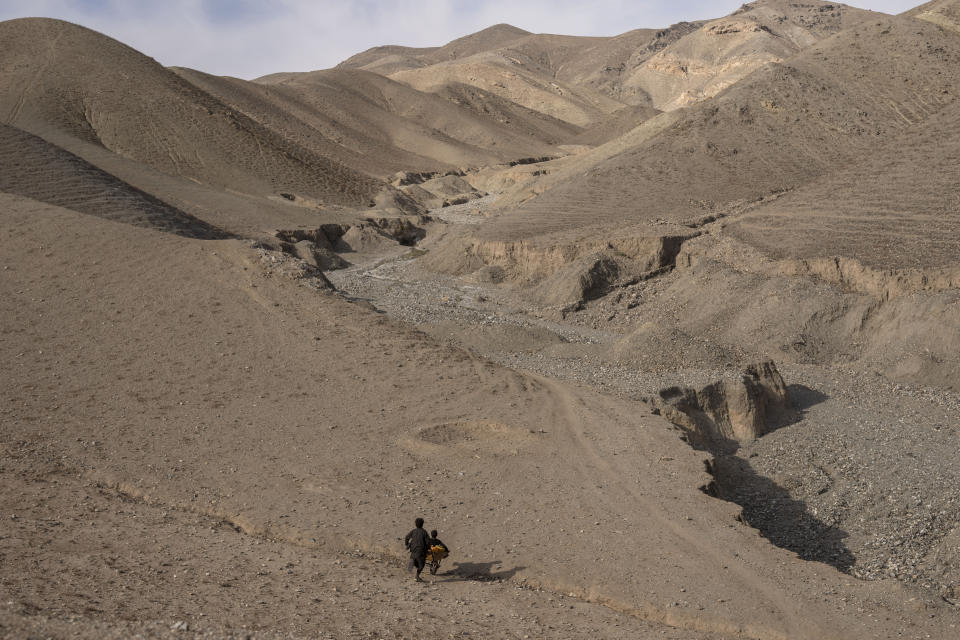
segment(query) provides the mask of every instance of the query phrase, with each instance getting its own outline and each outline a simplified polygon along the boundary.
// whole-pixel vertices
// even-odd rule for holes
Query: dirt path
[[[651,500],[642,492],[637,490],[636,471],[616,462],[624,458],[600,454],[595,439],[583,431],[583,417],[579,415],[574,402],[560,385],[548,383],[561,400],[560,411],[564,418],[561,422],[569,426],[570,450],[582,453],[572,457],[577,461],[583,475],[591,477],[605,486],[603,496],[613,509],[622,506],[625,497],[629,497],[634,512],[638,506],[644,511],[636,517],[657,523],[657,528],[669,531],[676,547],[676,552],[683,555],[697,555],[709,560],[712,566],[705,571],[723,573],[730,592],[751,594],[761,608],[769,609],[777,620],[775,625],[786,629],[788,637],[799,637],[820,626],[796,610],[796,603],[783,593],[780,586],[736,562],[736,555],[717,547],[715,539],[704,535],[699,529],[681,526],[676,514],[668,514],[658,501]],[[821,628],[810,635],[825,634]]]
[[[581,552],[555,553],[572,539],[570,504],[591,487],[588,469],[575,473],[578,489],[571,495],[555,436],[530,432],[551,422],[552,394],[537,381],[433,342],[364,308],[309,287],[281,255],[269,255],[240,241],[199,242],[4,195],[3,242],[4,359],[11,363],[10,379],[1,389],[0,518],[0,635],[71,637],[245,637],[593,637],[717,639],[688,625],[616,613],[577,592]],[[402,536],[416,512],[424,512],[455,551],[435,585],[417,586],[403,570]]]
[[[840,366],[780,364],[806,417],[801,422],[744,447],[738,459],[750,471],[749,484],[729,491],[764,537],[807,558],[834,564],[837,557],[854,559],[844,570],[873,580],[885,574],[930,589],[930,598],[951,600],[951,577],[937,584],[924,574],[922,557],[943,558],[940,539],[946,544],[960,513],[951,499],[952,466],[940,458],[960,429],[947,408],[960,406],[957,398],[947,392],[889,384],[875,374]],[[692,366],[671,371],[642,370],[612,361],[606,349],[623,336],[621,324],[595,321],[609,313],[607,300],[566,321],[555,315],[529,311],[506,288],[434,274],[419,268],[414,257],[409,255],[330,276],[345,293],[368,300],[379,309],[438,338],[509,367],[546,376],[545,384],[560,398],[564,392],[550,380],[574,381],[627,400],[648,397],[670,384],[702,386],[725,372]],[[601,497],[610,507],[626,496],[697,554],[714,547],[715,540],[678,527],[675,519],[644,497],[644,491],[626,479],[635,477],[634,470],[618,465],[618,458],[598,454],[591,439],[574,429],[567,436],[581,478],[593,473],[610,492]],[[797,607],[796,592],[782,587],[783,577],[743,565],[734,555],[707,552],[710,561],[739,591],[756,594],[759,609],[776,612],[777,625],[791,637],[820,633],[829,635]],[[911,508],[895,519],[878,512],[886,501],[911,501],[911,486],[931,504],[924,512],[945,517],[939,524]],[[566,400],[557,422],[576,426],[575,407]],[[825,489],[818,482],[819,470],[829,468],[834,479]],[[903,466],[904,457],[926,461],[920,466]],[[905,424],[912,425],[908,441],[900,432]],[[880,541],[903,538],[903,542],[889,546]],[[909,540],[897,531],[914,531]],[[654,620],[661,614],[645,613]],[[877,439],[889,444],[876,447]],[[894,467],[897,474],[882,471]]]
[[[3,469],[0,499],[5,518],[12,519],[0,548],[6,569],[0,583],[0,637],[61,637],[126,638],[140,633],[148,637],[347,638],[518,638],[549,637],[669,638],[675,640],[720,640],[720,636],[683,631],[652,624],[563,595],[489,578],[453,561],[424,584],[415,584],[398,559],[356,552],[329,555],[282,542],[236,532],[224,521],[125,499],[105,487],[80,480],[66,469],[43,467],[37,450],[20,449]],[[22,479],[26,464],[41,472],[31,483]],[[138,598],[146,589],[155,596]],[[120,528],[126,536],[111,535]]]
[[[6,195],[0,292],[9,339],[0,342],[11,379],[1,390],[1,486],[0,548],[6,570],[0,578],[3,632],[14,637],[36,632],[86,637],[185,634],[181,621],[199,634],[316,637],[462,637],[648,637],[818,640],[934,633],[953,621],[941,607],[918,613],[902,604],[916,595],[889,583],[863,583],[771,545],[735,518],[740,508],[704,495],[706,455],[688,447],[666,421],[632,400],[509,368],[433,339],[418,328],[311,286],[310,273],[290,257],[236,240],[200,241],[97,218]],[[424,592],[403,571],[402,537],[418,513],[455,549],[444,574]],[[549,343],[562,349],[592,346],[556,338]]]

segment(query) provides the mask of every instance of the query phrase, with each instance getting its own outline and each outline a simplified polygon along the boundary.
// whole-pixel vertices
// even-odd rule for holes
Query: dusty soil
[[[887,576],[923,586],[955,603],[957,581],[953,561],[960,508],[950,488],[958,479],[950,462],[960,433],[956,418],[960,396],[936,387],[895,384],[876,373],[842,365],[822,366],[795,364],[782,366],[803,419],[742,447],[734,456],[718,457],[720,495],[744,507],[743,518],[777,545],[867,580]],[[690,354],[689,337],[677,335],[662,359],[628,358],[621,346],[644,317],[662,317],[669,313],[669,282],[651,281],[570,311],[532,307],[522,293],[497,284],[436,274],[417,264],[431,240],[420,251],[331,273],[331,280],[345,293],[367,300],[394,317],[415,325],[434,337],[513,368],[589,385],[604,393],[639,401],[655,398],[659,390],[675,385],[697,387],[730,374],[720,361],[742,362],[750,353],[730,353],[708,338],[697,343],[700,363]],[[454,224],[473,224],[484,219],[482,201],[434,212],[438,218]],[[690,277],[675,274],[663,279],[676,282]],[[454,231],[443,229],[437,243]]]
[[[960,211],[950,170],[958,154],[957,0],[938,0],[901,16],[878,16],[828,3],[760,0],[725,18],[597,38],[537,35],[502,24],[434,49],[376,48],[333,70],[268,76],[253,83],[166,68],[106,36],[53,20],[22,20],[0,25],[0,360],[0,635],[7,637],[568,637],[793,640],[955,638],[960,627],[960,514],[955,457],[960,429],[960,308],[954,231]],[[734,385],[746,365],[772,359],[783,375],[797,413],[769,433],[717,444],[692,438],[659,393],[669,386],[694,393],[719,380]],[[454,550],[437,575],[418,585],[407,571],[402,538],[419,514]]]
[[[5,637],[185,638],[189,637],[266,638],[312,637],[339,638],[489,637],[494,638],[553,637],[667,638],[708,640],[719,636],[681,631],[649,623],[557,593],[506,581],[496,566],[452,560],[423,584],[414,583],[397,557],[354,551],[319,553],[317,549],[245,534],[223,519],[144,502],[90,480],[26,444],[4,453],[2,505],[5,523],[0,634]]]
[[[423,513],[455,550],[449,568],[484,578],[464,592],[436,594],[444,605],[473,599],[468,590],[502,578],[502,601],[528,597],[560,610],[559,595],[572,593],[574,609],[543,622],[576,637],[595,630],[616,636],[619,623],[628,636],[653,623],[652,634],[744,633],[754,637],[821,637],[825,629],[809,625],[809,610],[853,633],[889,637],[913,624],[934,631],[952,623],[949,604],[887,583],[854,583],[827,565],[805,562],[771,545],[735,517],[740,508],[705,495],[704,455],[689,448],[669,424],[637,403],[517,372],[449,347],[309,285],[311,272],[289,257],[233,241],[202,241],[172,236],[4,195],[4,313],[13,339],[4,341],[13,376],[4,391],[5,509],[5,565],[30,567],[4,573],[9,628],[72,634],[75,621],[82,634],[161,633],[180,621],[205,633],[232,633],[244,624],[272,633],[360,635],[386,628],[401,635],[422,628],[410,614],[362,621],[341,612],[367,607],[359,593],[405,605],[400,538],[412,514]],[[378,577],[334,606],[327,600],[315,617],[269,608],[271,593],[318,593],[341,582],[334,564],[338,559]],[[508,607],[497,613],[484,608],[476,628],[515,638],[513,631],[483,620],[516,612]],[[314,554],[319,563],[295,579],[277,579]],[[459,624],[437,612],[436,636],[458,632]],[[908,601],[934,607],[921,617],[901,605]],[[367,365],[373,362],[398,374],[371,376]],[[266,543],[277,555],[241,556]],[[536,616],[517,627],[538,634]],[[256,565],[278,576],[254,580]],[[846,597],[820,602],[823,589]],[[162,254],[167,267],[160,273],[151,266]],[[853,618],[843,613],[852,605],[866,612]],[[341,556],[357,549],[374,560]],[[199,301],[195,304],[171,306],[174,299]],[[72,314],[45,312],[70,305]],[[181,589],[182,574],[195,581]]]

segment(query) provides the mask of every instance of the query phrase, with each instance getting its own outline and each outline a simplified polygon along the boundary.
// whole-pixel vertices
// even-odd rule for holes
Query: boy
[[[426,562],[426,556],[430,547],[429,543],[430,539],[427,533],[423,528],[424,519],[418,517],[415,521],[415,528],[408,533],[405,538],[405,547],[409,550],[411,557],[410,565],[416,567],[416,574],[415,581],[422,582],[420,574],[424,567]]]

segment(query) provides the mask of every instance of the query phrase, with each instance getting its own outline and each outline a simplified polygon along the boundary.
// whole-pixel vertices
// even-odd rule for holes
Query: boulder
[[[291,253],[312,266],[324,271],[341,269],[351,265],[331,249],[323,246],[319,246],[311,240],[302,240],[293,244]]]
[[[686,432],[693,445],[711,450],[726,451],[736,448],[739,443],[748,442],[796,419],[798,415],[784,381],[772,360],[747,366],[740,375],[712,383],[698,390],[687,387],[671,387],[661,390],[657,404],[664,416]]]

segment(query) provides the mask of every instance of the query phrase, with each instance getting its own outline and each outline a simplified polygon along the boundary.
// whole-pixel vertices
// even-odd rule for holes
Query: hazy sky
[[[349,56],[376,45],[436,46],[497,23],[506,22],[530,31],[579,35],[615,35],[635,28],[667,26],[678,21],[721,17],[741,6],[741,0],[352,0],[0,0],[0,20],[30,16],[55,17],[80,24],[114,37],[169,66],[185,66],[220,75],[231,75],[249,79],[277,71],[302,71],[331,67]],[[898,13],[919,4],[924,0],[856,0],[845,4],[888,13]]]

